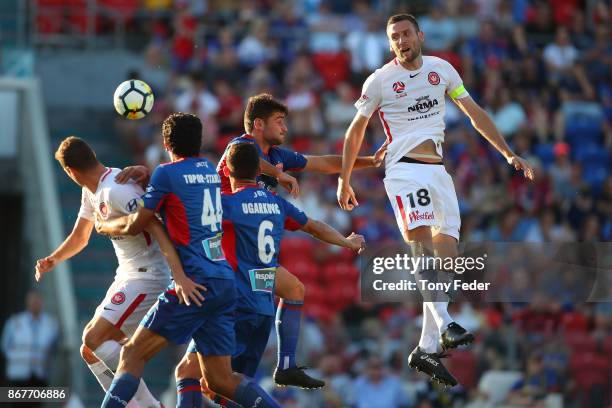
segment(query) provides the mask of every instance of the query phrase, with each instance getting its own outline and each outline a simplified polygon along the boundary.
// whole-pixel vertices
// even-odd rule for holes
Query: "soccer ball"
[[[154,101],[154,97],[151,89],[148,84],[140,80],[134,79],[122,82],[116,89],[114,95],[114,107],[119,114],[128,119],[140,119],[147,115],[152,109]]]

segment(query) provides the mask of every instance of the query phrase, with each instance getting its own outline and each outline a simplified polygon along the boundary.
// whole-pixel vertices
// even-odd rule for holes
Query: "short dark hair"
[[[74,136],[69,136],[61,142],[55,154],[55,158],[61,165],[64,168],[68,167],[79,171],[83,171],[91,169],[99,163],[95,153],[91,147],[81,138]]]
[[[244,142],[246,143],[235,143],[229,146],[226,156],[226,164],[230,172],[231,176],[237,179],[254,180],[257,176],[259,172],[260,161],[259,154],[254,144]]]
[[[163,122],[162,127],[162,134],[164,142],[170,151],[174,154],[181,157],[191,157],[199,155],[202,142],[202,124],[200,120],[195,114],[178,112],[170,114]]]
[[[418,32],[420,31],[419,25],[417,19],[411,14],[407,14],[404,13],[400,14],[393,15],[388,19],[387,23],[387,27],[392,24],[394,24],[401,21],[410,21],[413,25],[417,33]]]
[[[268,119],[273,113],[281,112],[287,115],[288,113],[288,107],[281,102],[274,99],[271,94],[263,93],[258,95],[253,96],[248,99],[244,115],[244,126],[247,133],[252,132],[255,119]]]

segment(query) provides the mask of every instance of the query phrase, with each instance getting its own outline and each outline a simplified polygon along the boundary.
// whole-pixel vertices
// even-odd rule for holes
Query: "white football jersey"
[[[146,231],[135,236],[116,236],[110,238],[118,260],[117,279],[169,279],[170,272],[166,261],[158,245]],[[98,213],[102,219],[109,220],[115,219],[137,211],[140,198],[144,192],[140,186],[134,183],[118,184],[115,180],[115,176],[119,173],[120,169],[108,168],[101,177],[95,194],[82,187],[81,205],[78,216],[95,222],[94,213]]]
[[[458,73],[446,60],[432,56],[423,56],[423,63],[420,69],[413,71],[407,70],[395,59],[378,69],[368,77],[364,84],[361,96],[355,105],[361,115],[370,118],[377,111],[389,143],[385,164],[388,171],[405,154],[429,138],[435,143],[438,154],[442,157],[442,145],[444,138],[445,95],[447,94],[452,98],[457,99],[469,96]]]

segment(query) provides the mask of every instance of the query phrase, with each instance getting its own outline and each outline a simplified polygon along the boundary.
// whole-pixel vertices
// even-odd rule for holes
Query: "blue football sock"
[[[278,360],[277,364],[279,369],[285,369],[296,366],[295,357],[299,337],[302,309],[303,305],[303,301],[294,301],[281,299],[277,309],[275,325],[276,326],[278,345]]]
[[[118,376],[116,375],[110,386],[110,387],[106,394],[101,407],[104,408],[124,408],[136,393],[137,390],[140,383],[140,379],[128,373],[123,373]]]
[[[226,408],[242,408],[242,406],[238,404],[219,395],[216,395],[214,401],[216,403],[220,406]]]
[[[186,379],[182,379],[177,382],[177,408],[201,408],[203,405],[202,389],[199,380],[195,379],[188,378]]]
[[[233,401],[239,404],[243,407],[256,408],[281,408],[256,382],[248,377],[244,377],[241,383],[237,387],[234,394]]]

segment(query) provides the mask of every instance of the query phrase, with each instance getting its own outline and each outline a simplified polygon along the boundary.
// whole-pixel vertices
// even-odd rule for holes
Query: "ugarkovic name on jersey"
[[[423,56],[423,63],[420,69],[413,71],[407,70],[395,59],[372,73],[364,83],[361,96],[355,105],[361,115],[370,118],[373,113],[377,111],[389,143],[386,159],[387,171],[405,154],[429,138],[435,143],[438,154],[442,157],[442,144],[444,140],[444,131],[445,95],[448,94],[453,100],[469,96],[458,73],[447,61],[434,56]]]

